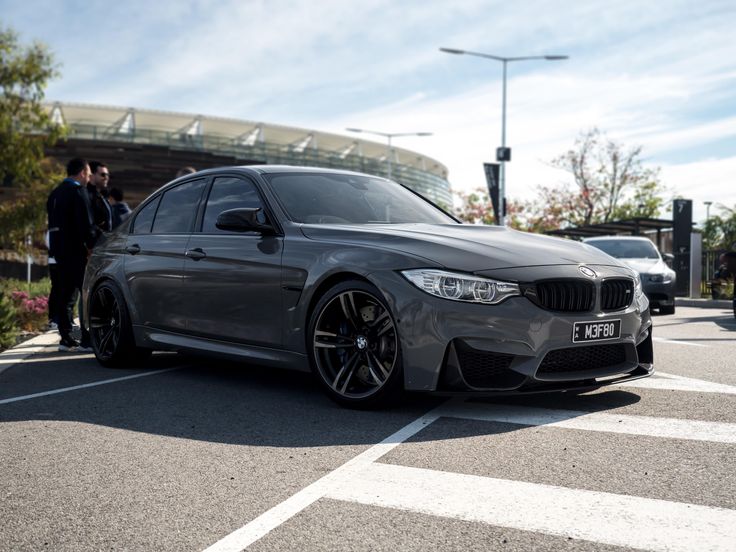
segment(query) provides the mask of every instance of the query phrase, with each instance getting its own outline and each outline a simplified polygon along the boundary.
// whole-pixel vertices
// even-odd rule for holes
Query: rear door
[[[186,327],[184,304],[186,298],[183,294],[184,263],[186,247],[196,219],[197,212],[207,180],[201,178],[188,181],[166,191],[149,202],[137,215],[126,244],[126,256],[124,266],[126,277],[131,294],[134,319],[138,324],[174,331],[184,331]]]
[[[282,345],[282,309],[281,268],[283,241],[282,235],[263,235],[257,232],[235,232],[220,230],[215,225],[216,217],[223,211],[236,208],[260,207],[269,215],[255,182],[243,175],[214,177],[207,199],[199,231],[193,233],[188,243],[184,286],[187,300],[184,306],[188,332],[200,336],[261,346],[277,347]]]

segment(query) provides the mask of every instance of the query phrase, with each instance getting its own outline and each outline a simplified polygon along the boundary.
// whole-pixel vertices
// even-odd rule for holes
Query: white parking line
[[[617,386],[638,388],[667,390],[697,392],[727,394],[732,395],[736,394],[736,386],[724,384],[659,372],[656,372],[652,377],[621,383]]]
[[[653,337],[653,341],[657,342],[675,344],[691,346],[700,347],[708,347],[707,345],[685,341],[679,340],[670,339],[659,337]]]
[[[579,430],[604,432],[725,443],[736,443],[736,424],[728,423],[685,420],[679,419],[630,415],[546,409],[542,408],[475,403],[459,403],[449,406],[442,411],[443,416],[466,419],[501,422],[533,426],[552,426]]]
[[[427,514],[551,534],[640,549],[678,551],[705,550],[732,551],[736,538],[736,510],[531,483],[498,479],[386,464],[375,463],[365,467],[357,476],[330,490],[326,497],[374,506],[394,508]]]
[[[58,343],[59,337],[58,333],[54,332],[47,332],[31,339],[12,348],[0,353],[0,374],[31,356],[44,350],[51,345]]]
[[[84,384],[42,392],[21,396],[4,399],[0,400],[0,405],[12,403],[52,395],[98,386],[114,383],[127,380],[150,376],[179,369],[182,367],[173,367],[154,371],[141,373]]]
[[[359,496],[383,496],[380,480],[372,493],[370,484],[363,486],[365,474],[374,473],[375,461],[441,417],[454,417],[530,425],[548,425],[586,430],[731,443],[736,443],[736,424],[630,416],[468,403],[455,400],[443,404],[367,450],[209,547],[203,552],[240,552],[321,498],[327,496],[344,500],[364,501],[349,493],[351,487],[360,488]],[[713,533],[713,549],[718,550],[729,539],[717,537],[725,532],[718,525],[724,521],[716,515],[721,509],[631,497],[498,480],[492,480],[510,486],[529,485],[533,488],[547,489],[552,488],[571,492],[568,509],[564,515],[568,527],[575,527],[580,518],[591,519],[588,513],[581,515],[579,494],[589,493],[586,503],[606,505],[593,510],[601,515],[583,526],[591,532],[598,526],[613,523],[607,516],[617,513],[622,517],[615,522],[629,527],[625,535],[633,539],[640,530],[641,525],[632,521],[639,510],[656,507],[659,513],[644,517],[656,521],[655,526],[671,536],[678,533],[665,531],[670,518],[688,538],[667,540],[667,547],[674,541],[692,543],[693,536],[687,531],[701,531],[705,527]],[[449,485],[447,495],[453,502],[453,511],[469,512],[484,508],[485,501],[494,502],[504,490],[500,487],[489,489],[484,501],[475,501],[475,493],[465,495]],[[538,507],[533,498],[522,505],[538,512],[535,522],[546,519],[543,509]],[[406,493],[413,482],[400,482],[387,495]],[[689,524],[679,523],[688,512],[694,512],[695,519]],[[443,492],[432,491],[432,501],[442,504]],[[729,524],[736,521],[736,512],[723,510]],[[570,530],[564,534],[576,535],[580,538],[589,538]],[[551,525],[557,523],[557,514],[553,513]],[[636,507],[632,515],[627,508],[632,504]],[[409,500],[405,509],[415,508]],[[641,542],[649,542],[650,537],[642,537]],[[610,512],[605,509],[619,504]],[[691,543],[683,549],[693,549]],[[502,524],[494,518],[491,523]],[[544,531],[539,527],[533,530]],[[551,509],[555,508],[553,499]]]
[[[322,497],[335,487],[345,481],[354,479],[357,472],[367,466],[439,418],[440,406],[399,430],[380,443],[375,445],[284,501],[265,512],[241,528],[228,535],[205,550],[205,552],[239,552],[271,531]]]

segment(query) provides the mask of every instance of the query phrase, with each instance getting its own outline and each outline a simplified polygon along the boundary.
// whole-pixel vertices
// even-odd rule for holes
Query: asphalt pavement
[[[538,395],[521,398],[459,400],[411,394],[401,406],[380,412],[346,411],[328,400],[308,374],[157,353],[143,365],[114,370],[100,367],[91,355],[57,353],[50,335],[0,355],[0,551],[39,550],[372,550],[735,550],[736,522],[736,321],[729,310],[679,307],[675,316],[654,316],[655,377],[583,394]]]

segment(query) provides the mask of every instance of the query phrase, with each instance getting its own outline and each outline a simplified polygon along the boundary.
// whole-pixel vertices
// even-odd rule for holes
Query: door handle
[[[140,252],[141,250],[140,246],[138,244],[135,244],[128,246],[125,248],[127,252],[133,255],[134,255]]]
[[[194,249],[188,250],[185,252],[185,256],[193,260],[197,261],[205,257],[206,257],[206,253],[200,248],[196,248]]]

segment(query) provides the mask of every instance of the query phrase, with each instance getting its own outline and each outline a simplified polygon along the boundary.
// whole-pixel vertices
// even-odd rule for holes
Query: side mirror
[[[273,226],[268,223],[265,214],[261,208],[239,208],[224,211],[219,214],[215,224],[218,229],[239,232],[255,231],[264,234],[272,233],[274,230]]]
[[[664,253],[663,256],[666,262],[670,263],[674,261],[674,255],[670,253]]]

